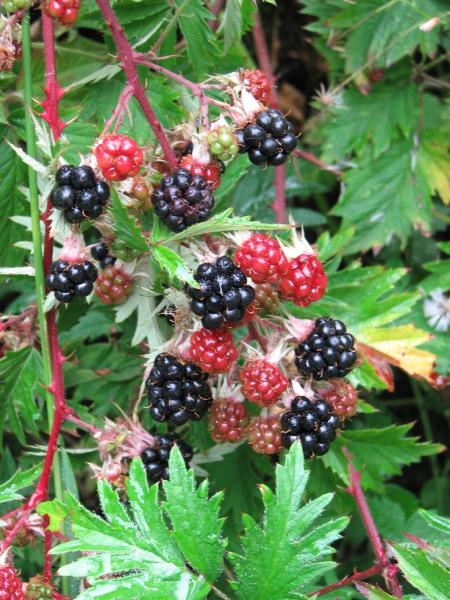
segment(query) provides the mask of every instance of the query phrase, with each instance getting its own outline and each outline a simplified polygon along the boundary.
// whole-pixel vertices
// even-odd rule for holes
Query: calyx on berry
[[[226,256],[221,256],[213,263],[203,263],[197,268],[194,278],[199,284],[199,289],[191,286],[186,286],[186,291],[192,300],[190,304],[192,312],[201,318],[203,327],[210,330],[218,329],[229,323],[239,323],[244,317],[248,306],[253,302],[255,295],[253,288],[247,284],[247,278],[231,259]]]
[[[95,147],[95,153],[98,165],[102,171],[103,176],[110,181],[118,181],[137,175],[143,163],[143,154],[136,141],[129,137],[124,135],[108,135],[101,139],[99,144]]]
[[[300,373],[304,376],[311,376],[317,380],[343,377],[354,368],[357,358],[355,347],[355,337],[347,331],[345,324],[341,321],[326,317],[321,317],[315,321],[314,328],[307,338],[296,347],[295,352],[296,356],[295,363]]]

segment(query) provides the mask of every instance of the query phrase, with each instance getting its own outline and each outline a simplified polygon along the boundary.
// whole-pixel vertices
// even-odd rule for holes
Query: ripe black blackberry
[[[169,421],[175,425],[181,425],[189,420],[199,421],[207,410],[212,401],[211,389],[207,380],[208,375],[192,362],[183,363],[171,354],[164,353],[158,355],[155,360],[154,365],[146,381],[148,397],[150,404],[150,414],[157,422]]]
[[[254,123],[251,123],[241,130],[236,131],[235,135],[238,142],[240,153],[247,153],[251,162],[256,165],[265,165],[269,164],[275,166],[281,165],[286,161],[289,154],[296,148],[297,140],[294,127],[292,123],[286,119],[280,111],[276,109],[269,109],[258,114]]]
[[[91,262],[86,260],[80,263],[70,263],[64,260],[57,260],[52,263],[49,274],[46,279],[46,283],[49,289],[54,291],[55,298],[61,302],[68,303],[76,296],[88,296],[93,290],[93,285],[97,278],[98,273],[96,268]]]
[[[160,435],[154,435],[156,441],[155,446],[147,448],[142,452],[141,457],[146,470],[148,479],[151,483],[155,483],[163,479],[169,479],[168,463],[171,449],[176,443],[187,466],[193,455],[193,451],[191,447],[174,433],[168,433]]]
[[[295,363],[300,373],[305,376],[312,375],[316,380],[329,379],[337,377],[343,377],[354,368],[357,357],[355,346],[355,339],[353,335],[347,332],[345,324],[341,321],[323,317],[316,320],[314,329],[305,341],[299,344],[295,350]]]
[[[113,266],[117,260],[117,257],[110,255],[108,245],[104,241],[96,243],[92,246],[90,251],[91,255],[94,259],[99,261],[101,269],[104,269],[110,266]]]
[[[169,228],[176,232],[180,232],[193,224],[207,220],[214,205],[215,201],[210,187],[201,175],[192,175],[188,170],[179,168],[170,176],[163,177],[158,188],[153,193],[151,199],[155,212]]]
[[[110,196],[110,190],[107,183],[96,179],[95,174],[92,168],[86,165],[77,167],[68,165],[65,165],[56,172],[56,185],[51,194],[51,201],[53,206],[58,209],[64,211],[65,218],[71,223],[79,223],[86,218],[97,218],[102,214],[104,207]]]
[[[302,396],[298,396],[291,402],[291,410],[283,414],[281,418],[281,427],[282,431],[281,438],[282,444],[285,448],[289,448],[296,440],[300,441],[302,445],[304,456],[308,459],[314,455],[323,455],[328,452],[330,443],[336,438],[336,430],[340,425],[340,421],[336,414],[334,414],[329,404],[323,400],[313,403],[307,398]]]
[[[243,319],[247,308],[255,298],[255,292],[253,287],[247,285],[247,278],[229,257],[221,256],[213,263],[203,263],[197,268],[194,278],[200,285],[200,289],[186,285],[186,291],[192,300],[190,304],[192,312],[201,318],[203,327],[210,330],[215,330],[228,323],[237,323]]]

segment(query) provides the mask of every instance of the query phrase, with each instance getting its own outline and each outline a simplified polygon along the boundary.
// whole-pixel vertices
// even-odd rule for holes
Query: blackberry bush
[[[336,431],[340,426],[340,420],[326,401],[322,400],[312,403],[307,397],[297,396],[292,400],[291,409],[283,414],[281,418],[281,428],[282,430],[281,441],[285,448],[289,448],[295,441],[299,440],[302,445],[304,456],[309,458],[315,455],[324,455],[329,451],[330,443],[336,438]]]
[[[238,323],[244,318],[246,309],[253,301],[255,297],[254,289],[247,284],[247,278],[231,259],[226,256],[221,256],[213,263],[203,263],[197,269],[194,276],[200,287],[187,286],[186,290],[191,299],[190,307],[193,313],[201,318],[202,324],[205,329],[214,330],[218,329],[229,323]]]
[[[341,321],[325,317],[316,320],[314,329],[304,342],[300,343],[295,350],[295,363],[300,373],[305,376],[311,375],[318,380],[345,376],[354,368],[357,358],[355,347],[355,337],[347,331],[345,324]]]
[[[56,185],[51,194],[51,202],[56,209],[64,211],[64,216],[69,223],[79,223],[87,218],[93,219],[97,218],[102,214],[110,196],[109,186],[103,181],[98,181],[92,168],[85,165],[77,167],[65,165],[58,169],[56,175]]]
[[[197,421],[201,419],[208,409],[212,401],[211,390],[208,381],[208,374],[203,371],[196,365],[190,362],[184,363],[180,361],[173,355],[164,353],[157,356],[146,382],[148,399],[150,403],[150,414],[153,419],[160,422],[169,421],[175,425],[181,425],[190,420]]]
[[[151,198],[155,213],[160,217],[167,226],[175,232],[179,232],[194,224],[207,220],[214,205],[214,198],[208,182],[200,175],[192,175],[188,170],[181,168],[175,171],[173,175],[163,177],[159,186],[153,193]]]

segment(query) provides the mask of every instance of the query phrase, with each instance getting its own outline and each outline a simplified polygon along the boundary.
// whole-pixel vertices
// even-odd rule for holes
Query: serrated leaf
[[[436,529],[442,533],[450,537],[450,519],[446,517],[436,514],[424,509],[420,509],[419,512],[420,516],[432,527]]]
[[[242,0],[227,0],[225,8],[221,30],[223,29],[224,33],[224,48],[226,53],[233,44],[235,41],[239,40],[242,34],[242,15],[241,11],[242,5]]]
[[[0,276],[5,276],[9,275],[14,276],[28,276],[35,277],[35,271],[33,267],[0,267]]]
[[[127,211],[122,204],[116,191],[112,187],[111,192],[111,198],[112,206],[111,211],[113,218],[113,228],[117,238],[132,248],[141,252],[146,252],[148,249],[148,244],[140,228],[134,219],[130,217]]]
[[[163,483],[167,501],[163,507],[171,522],[173,536],[188,562],[197,570],[204,575],[207,581],[212,582],[217,578],[222,567],[222,561],[226,542],[221,535],[224,520],[218,517],[223,494],[218,493],[209,500],[207,495],[208,489],[206,480],[196,489],[193,471],[186,471],[185,463],[176,445],[171,453],[169,462],[170,480]]]
[[[308,478],[308,474],[304,469],[303,453],[300,444],[296,442],[291,448],[283,465],[278,464],[276,468],[276,491],[275,495],[267,486],[260,486],[265,510],[261,526],[248,515],[244,517],[245,533],[242,538],[242,553],[230,555],[236,574],[236,581],[233,586],[237,597],[244,600],[285,600],[301,597],[313,580],[335,565],[332,561],[325,560],[333,551],[330,545],[338,538],[340,532],[349,521],[345,518],[321,523],[313,528],[313,524],[333,498],[331,494],[324,495],[299,508]]]
[[[448,141],[449,135],[448,127],[445,132],[430,130],[424,131],[420,139],[419,156],[419,161],[420,167],[424,176],[427,180],[432,192],[438,193],[444,203],[449,205],[450,201],[450,170],[449,147]]]
[[[7,142],[10,147],[19,157],[24,163],[38,173],[48,178],[48,168],[44,165],[29,155],[21,148],[7,141]]]
[[[207,221],[202,223],[198,223],[189,227],[185,230],[179,233],[169,235],[161,228],[160,233],[160,237],[152,236],[152,242],[154,245],[165,244],[169,242],[178,242],[193,237],[206,234],[214,234],[232,231],[256,230],[273,231],[287,229],[291,229],[291,225],[276,224],[264,223],[256,221],[252,221],[250,217],[237,217],[230,216],[232,212],[229,208],[228,210],[213,216]]]
[[[366,599],[370,600],[395,600],[395,597],[382,590],[379,588],[366,583],[356,583],[356,587],[359,592],[363,594]]]
[[[0,484],[0,503],[4,503],[23,499],[22,495],[17,493],[34,483],[38,477],[41,471],[41,465],[37,465],[25,471],[19,470],[11,477],[6,481]]]
[[[166,271],[170,279],[176,278],[183,282],[185,282],[195,286],[197,285],[193,277],[192,272],[189,267],[182,258],[182,257],[173,250],[165,246],[154,246],[152,250],[152,256],[159,264],[162,269]]]
[[[418,442],[418,437],[406,436],[413,424],[404,425],[392,425],[388,427],[375,429],[363,429],[343,431],[333,443],[331,450],[322,460],[329,467],[340,477],[345,484],[349,485],[347,461],[342,451],[345,447],[350,452],[354,466],[357,470],[362,471],[361,480],[364,487],[383,492],[383,479],[400,474],[402,466],[418,462],[425,456],[433,455],[444,450],[443,445],[426,442]]]
[[[158,497],[158,485],[149,487],[145,470],[140,459],[135,459],[131,466],[127,487],[130,511],[124,507],[117,492],[105,481],[99,481],[98,488],[104,519],[88,511],[68,493],[60,509],[69,516],[74,539],[52,549],[52,554],[64,554],[75,551],[89,553],[89,555],[62,567],[58,572],[64,576],[87,577],[91,587],[76,598],[86,600],[96,598],[128,598],[134,600],[174,598],[174,600],[199,600],[207,596],[211,587],[191,569],[194,563],[188,568],[183,557],[183,546],[164,520]],[[177,458],[171,460],[171,480],[179,483],[190,480],[192,473],[188,475],[179,451]],[[186,523],[191,534],[198,525],[197,521]],[[206,558],[203,563],[207,571],[209,566]],[[183,502],[183,498],[177,498],[177,502]],[[210,504],[218,504],[213,498]],[[206,498],[200,499],[208,503]]]
[[[405,545],[395,544],[392,547],[393,553],[403,574],[410,583],[426,595],[427,599],[432,600],[448,600],[448,596],[450,577],[450,570],[438,563],[430,560],[423,550],[411,548]]]

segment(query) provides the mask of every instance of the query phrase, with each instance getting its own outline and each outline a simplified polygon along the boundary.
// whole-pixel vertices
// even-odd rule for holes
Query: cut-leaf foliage
[[[111,193],[112,206],[111,210],[113,218],[114,230],[117,238],[125,243],[132,248],[145,253],[148,249],[147,241],[143,235],[141,229],[129,215],[126,209],[124,208],[116,191],[112,188]]]
[[[395,544],[392,549],[395,557],[403,574],[413,586],[423,592],[428,600],[448,600],[450,576],[450,570],[437,562],[431,560],[423,550],[414,548],[405,545]]]
[[[0,484],[0,503],[10,502],[23,499],[23,496],[19,492],[25,488],[26,488],[35,482],[41,471],[41,465],[37,465],[25,471],[18,471],[9,479],[3,483]]]
[[[258,524],[250,515],[244,515],[245,533],[242,538],[242,554],[231,554],[236,574],[235,590],[238,598],[245,600],[285,600],[304,597],[303,594],[314,580],[334,566],[333,562],[327,559],[333,551],[331,544],[340,537],[340,533],[347,523],[347,518],[343,517],[336,520],[317,523],[316,521],[332,499],[332,494],[326,494],[300,507],[301,501],[309,475],[304,468],[303,452],[299,443],[295,443],[286,457],[285,464],[276,466],[276,493],[264,485],[260,486],[265,510],[262,525]]]

